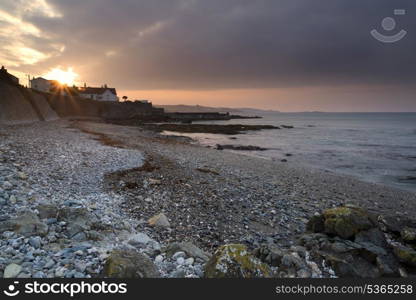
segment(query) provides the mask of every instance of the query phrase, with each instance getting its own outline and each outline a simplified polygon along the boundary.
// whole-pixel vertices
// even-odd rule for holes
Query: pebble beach
[[[416,194],[380,185],[362,182],[355,178],[304,167],[293,162],[286,163],[221,151],[192,144],[182,137],[165,136],[139,127],[122,126],[93,122],[60,120],[51,122],[40,122],[27,125],[13,125],[0,127],[0,259],[0,276],[8,278],[99,277],[105,272],[113,274],[108,258],[112,255],[124,260],[126,256],[113,251],[137,251],[143,256],[132,259],[142,266],[147,277],[204,277],[204,265],[215,251],[223,244],[242,244],[252,250],[272,243],[288,249],[296,247],[296,240],[305,230],[309,219],[326,209],[351,205],[362,207],[371,213],[402,216],[414,219],[416,214]],[[331,277],[331,270],[311,264],[304,277]],[[302,259],[309,261],[306,254]]]

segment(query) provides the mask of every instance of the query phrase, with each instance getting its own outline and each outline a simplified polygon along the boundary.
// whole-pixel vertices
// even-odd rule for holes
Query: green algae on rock
[[[137,251],[133,250],[114,250],[107,259],[105,263],[103,272],[105,277],[110,278],[159,278],[160,275],[156,267],[151,260],[144,255]]]
[[[270,267],[260,261],[251,254],[250,254],[246,246],[239,244],[228,244],[230,245],[225,245],[219,248],[205,266],[205,277],[208,278],[269,278],[273,275]]]
[[[416,251],[408,247],[402,246],[395,246],[394,249],[394,253],[399,260],[403,263],[410,266],[415,267],[416,267]]]
[[[335,208],[324,211],[323,216],[325,220],[324,223],[325,233],[336,235],[342,238],[347,239],[351,238],[361,231],[370,229],[376,226],[371,219],[368,213],[364,210],[359,208],[347,207],[338,207],[340,208]]]

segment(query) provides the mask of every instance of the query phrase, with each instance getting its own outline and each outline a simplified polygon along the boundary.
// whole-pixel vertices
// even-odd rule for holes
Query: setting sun
[[[45,75],[46,78],[50,80],[56,80],[62,84],[69,85],[73,85],[76,77],[78,76],[78,74],[74,72],[72,68],[68,68],[66,71],[59,68],[54,68]]]

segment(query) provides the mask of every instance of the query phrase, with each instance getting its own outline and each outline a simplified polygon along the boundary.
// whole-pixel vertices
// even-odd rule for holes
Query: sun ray
[[[56,80],[61,84],[70,86],[74,84],[75,80],[78,76],[78,74],[74,72],[72,68],[67,68],[67,71],[63,70],[58,67],[51,70],[45,75],[45,78],[51,80]]]

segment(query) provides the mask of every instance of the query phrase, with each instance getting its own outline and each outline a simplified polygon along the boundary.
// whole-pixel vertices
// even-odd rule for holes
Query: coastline
[[[218,151],[189,143],[185,140],[164,136],[135,127],[78,121],[57,121],[53,122],[5,127],[0,129],[20,170],[28,175],[31,189],[38,199],[19,204],[9,212],[11,217],[27,206],[36,209],[40,203],[64,203],[69,200],[78,203],[109,223],[114,225],[114,229],[100,233],[101,239],[94,247],[102,249],[85,258],[95,260],[92,275],[102,272],[103,264],[113,247],[129,244],[133,235],[144,233],[162,245],[167,245],[177,242],[191,242],[211,254],[222,244],[241,243],[253,249],[271,241],[282,247],[290,247],[305,230],[308,220],[325,209],[347,205],[357,205],[375,214],[416,217],[416,198],[415,194],[379,185],[362,182],[354,178],[284,163],[276,162],[229,152]],[[162,212],[168,217],[170,229],[149,226],[147,219]],[[198,277],[196,269],[201,268],[201,262],[183,272],[188,277]],[[161,274],[169,278],[175,272],[159,264]],[[54,270],[53,277],[62,274]],[[67,246],[77,241],[69,241]]]

